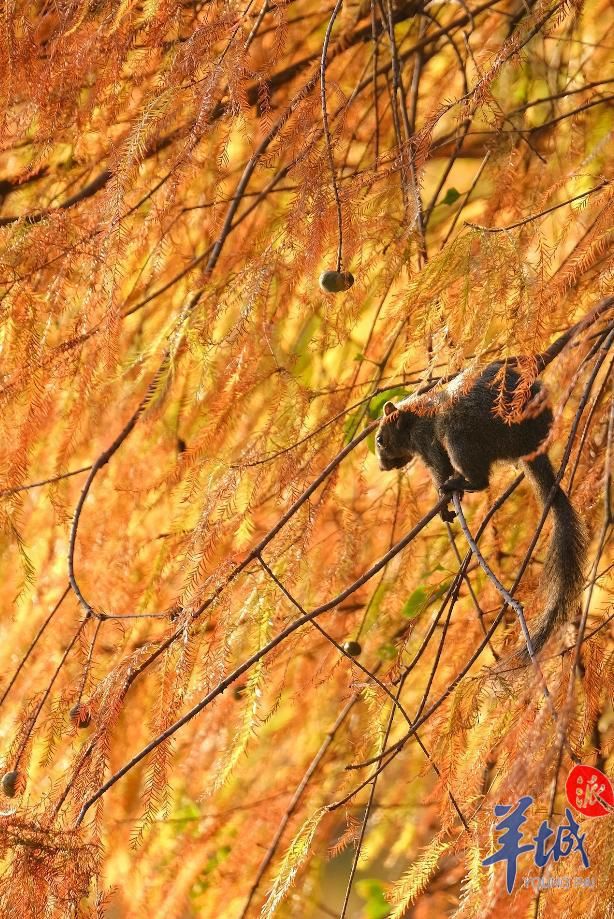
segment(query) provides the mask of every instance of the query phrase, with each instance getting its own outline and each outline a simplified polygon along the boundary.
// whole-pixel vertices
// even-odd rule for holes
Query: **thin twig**
[[[272,639],[239,665],[212,690],[186,713],[156,737],[109,778],[82,806],[76,822],[78,827],[88,809],[110,788],[145,757],[197,715],[244,673],[281,643],[291,634],[323,613],[334,608],[368,581],[411,542],[418,534],[440,511],[447,499],[443,496],[396,545],[364,574],[338,595],[310,612],[292,621]],[[260,554],[259,550],[254,557]],[[278,529],[282,525],[281,520]]]
[[[483,171],[486,166],[491,154],[489,149],[484,156],[477,170],[470,186],[464,195],[464,199],[457,209],[455,213],[450,226],[441,244],[440,249],[443,249],[448,241],[456,225],[462,211],[466,206],[470,198],[478,183]]]
[[[593,384],[614,339],[614,330],[600,346],[602,353],[596,361],[592,372],[581,399],[572,425],[564,454],[550,494],[544,503],[540,519],[510,591],[513,594],[520,582],[528,565],[544,525],[558,486],[563,476],[570,457],[572,446],[583,411],[588,401]],[[397,741],[382,754],[365,761],[347,766],[348,769],[360,769],[377,762],[401,749],[418,728],[439,708],[470,669],[483,651],[492,635],[502,619],[507,605],[507,603],[502,607],[483,641],[467,663],[423,716],[416,722],[411,730]],[[348,800],[355,794],[356,790],[347,796]]]
[[[522,605],[519,601],[512,596],[489,566],[472,536],[463,513],[459,492],[453,492],[452,499],[458,521],[470,548],[487,577],[495,587],[507,605],[514,609],[519,620],[527,648],[531,661],[535,664],[536,660]]]
[[[399,710],[405,719],[407,724],[411,726],[412,722],[408,714],[385,684],[379,680],[374,671],[371,671],[344,649],[342,645],[315,620],[310,623],[354,666],[363,672],[369,680],[375,682],[390,699]],[[307,612],[288,590],[260,555],[258,561],[271,579],[296,609],[300,612],[301,616],[306,616]]]
[[[0,497],[4,497],[24,491],[39,487],[64,479],[89,471],[92,467],[89,465],[75,470],[59,474],[50,478],[43,480],[12,488],[0,490]]]
[[[36,707],[29,721],[27,730],[14,760],[14,764],[13,768],[17,770],[21,759],[24,753],[33,730],[44,705],[48,698],[56,679],[61,671],[69,654],[79,637],[88,618],[84,618],[76,629],[59,662],[55,669],[39,703]]]
[[[589,588],[587,599],[583,609],[574,647],[574,658],[569,673],[566,700],[563,710],[566,718],[560,720],[557,733],[556,752],[556,767],[552,783],[552,788],[550,797],[549,818],[553,815],[558,787],[558,782],[563,760],[563,754],[566,738],[565,734],[573,698],[573,689],[576,675],[579,671],[580,652],[583,641],[592,598],[593,582]],[[612,450],[614,442],[614,398],[611,403],[609,416],[604,478],[604,519],[600,536],[598,548],[593,565],[596,572],[600,557],[605,545],[607,534],[611,519],[611,497],[610,493],[612,454]],[[541,890],[538,888],[534,904],[534,916],[538,917]],[[543,874],[545,865],[540,872],[540,878]]]
[[[68,594],[70,590],[70,585],[67,585],[61,596],[39,629],[36,635],[30,644],[25,654],[22,658],[16,670],[3,693],[0,699],[0,707],[2,706],[20,673],[32,653],[47,627],[59,609]]]
[[[294,792],[263,858],[260,864],[255,878],[250,888],[246,902],[238,919],[245,919],[254,896],[267,870],[275,855],[284,832],[290,820],[302,798],[307,787],[333,742],[340,728],[352,709],[360,699],[361,694],[357,691],[348,701],[342,709],[334,723],[325,736],[320,747],[310,763]]]
[[[526,217],[519,221],[502,227],[487,227],[467,221],[465,221],[465,225],[484,232],[493,233],[497,233],[511,230],[538,219],[567,205],[581,199],[586,198],[602,189],[611,183],[607,179],[596,186],[586,191],[541,211]]]
[[[343,0],[337,0],[328,23],[323,43],[320,67],[321,100],[322,120],[328,161],[331,174],[331,181],[337,214],[337,221],[338,241],[336,269],[339,273],[342,269],[343,257],[343,234],[341,205],[336,175],[327,109],[326,82],[326,62],[328,47],[334,23],[341,8]]]
[[[463,570],[462,575],[470,595],[480,623],[483,633],[486,634],[486,628],[484,622],[484,614],[467,573]],[[451,524],[447,521],[446,526],[449,540],[453,550],[460,567],[464,564],[458,549]],[[490,650],[495,660],[498,660],[498,653],[491,644]]]

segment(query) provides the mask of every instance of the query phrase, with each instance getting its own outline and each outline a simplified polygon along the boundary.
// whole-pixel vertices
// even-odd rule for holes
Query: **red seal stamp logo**
[[[586,765],[576,765],[571,769],[566,782],[566,792],[569,803],[578,811],[586,817],[599,817],[614,813],[614,791],[610,779],[597,768]]]

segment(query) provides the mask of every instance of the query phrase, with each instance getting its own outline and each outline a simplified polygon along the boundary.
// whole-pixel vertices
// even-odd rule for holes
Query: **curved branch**
[[[209,705],[243,674],[280,644],[290,635],[319,616],[335,607],[366,583],[393,558],[406,547],[439,512],[448,499],[444,496],[421,519],[410,532],[364,574],[334,598],[293,621],[261,648],[244,661],[229,674],[212,690],[186,713],[155,738],[109,778],[82,806],[75,825],[79,826],[90,807],[98,800],[119,780],[151,752],[167,740]]]

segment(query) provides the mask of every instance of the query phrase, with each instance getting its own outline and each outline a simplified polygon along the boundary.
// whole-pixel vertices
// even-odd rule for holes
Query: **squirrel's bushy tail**
[[[558,485],[550,462],[547,455],[543,454],[522,463],[526,472],[534,484],[542,505],[547,501],[553,487],[557,489],[551,507],[553,527],[550,543],[544,564],[542,580],[547,598],[545,608],[538,622],[537,629],[531,632],[531,640],[535,654],[541,649],[554,629],[568,619],[570,614],[580,599],[584,582],[584,564],[587,547],[587,535],[583,524],[562,488]],[[526,646],[518,654],[526,662],[529,658]]]

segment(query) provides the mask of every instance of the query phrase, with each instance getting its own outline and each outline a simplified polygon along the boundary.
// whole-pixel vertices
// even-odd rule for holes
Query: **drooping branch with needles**
[[[419,5],[411,0],[322,5],[247,0],[135,7],[101,0],[87,9],[16,6],[0,42],[8,67],[0,70],[0,417],[1,706],[3,719],[0,914],[107,912],[166,914],[181,905],[203,916],[320,912],[345,919],[360,912],[439,915],[457,906],[491,919],[503,908],[497,872],[483,884],[480,860],[491,845],[491,805],[530,794],[554,827],[565,800],[565,771],[578,759],[608,773],[611,609],[612,320],[603,314],[559,355],[543,350],[578,317],[611,298],[612,156],[609,5],[587,0],[582,14],[564,2]],[[542,538],[553,511],[534,512],[521,474],[495,467],[488,490],[455,499],[456,518],[443,525],[431,482],[419,461],[387,474],[378,467],[374,437],[384,404],[451,384],[460,374],[521,353],[526,386],[543,371],[555,417],[547,453],[590,535],[583,602],[527,665],[514,655],[539,615]],[[594,872],[603,873],[610,845],[606,821],[592,821]],[[580,914],[579,892],[550,891],[559,915]],[[518,888],[518,909],[540,914],[544,898]],[[128,865],[144,883],[104,890]]]

